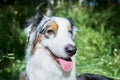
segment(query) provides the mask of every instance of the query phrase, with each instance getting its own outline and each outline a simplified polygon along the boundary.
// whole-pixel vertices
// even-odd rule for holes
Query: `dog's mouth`
[[[71,58],[70,57],[66,58],[58,57],[55,55],[54,54],[47,46],[46,48],[49,52],[50,54],[53,58],[61,67],[65,72],[70,72],[71,71],[73,67],[73,63]]]

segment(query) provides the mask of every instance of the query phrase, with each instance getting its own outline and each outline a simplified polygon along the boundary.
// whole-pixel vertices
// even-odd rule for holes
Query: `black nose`
[[[69,54],[67,55],[71,56],[75,54],[77,50],[76,46],[68,45],[65,47],[65,51]]]

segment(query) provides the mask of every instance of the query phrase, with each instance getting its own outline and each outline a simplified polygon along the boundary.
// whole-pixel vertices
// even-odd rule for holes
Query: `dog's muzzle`
[[[67,49],[69,50],[67,50],[68,52],[69,54],[68,56],[70,57],[64,58],[56,56],[47,46],[46,48],[49,52],[53,59],[60,65],[63,70],[63,71],[68,72],[70,72],[71,71],[73,67],[73,63],[71,57],[71,56],[75,54],[76,50],[77,50],[76,47],[69,46]],[[69,52],[73,52],[71,53],[69,53]]]
[[[67,45],[65,48],[65,50],[69,57],[70,56],[71,57],[72,56],[76,53],[77,49],[76,46],[71,45]]]

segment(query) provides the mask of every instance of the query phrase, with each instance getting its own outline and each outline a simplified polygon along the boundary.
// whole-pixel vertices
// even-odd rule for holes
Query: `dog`
[[[84,78],[80,76],[79,75],[76,79],[75,64],[75,54],[77,50],[76,46],[74,40],[75,42],[76,33],[78,29],[77,28],[73,23],[72,19],[68,18],[54,17],[50,17],[44,16],[40,13],[39,12],[36,16],[27,20],[27,24],[25,30],[26,35],[28,39],[28,42],[26,52],[26,63],[25,72],[24,72],[20,75],[21,79],[22,80],[91,80],[84,77]],[[98,79],[98,80],[107,80],[100,78],[102,79]],[[92,79],[93,80],[97,80],[97,79]]]
[[[75,71],[75,54],[77,50],[74,41],[77,29],[73,24],[71,19],[67,18],[55,17],[48,17],[41,15],[43,14],[39,14],[32,18],[28,19],[27,21],[28,23],[26,28],[25,29],[26,34],[28,39],[28,43],[26,53],[26,72],[29,80],[76,80]]]
[[[115,79],[111,78],[101,75],[95,74],[86,73],[82,74],[78,76],[77,75],[77,80],[113,80]]]

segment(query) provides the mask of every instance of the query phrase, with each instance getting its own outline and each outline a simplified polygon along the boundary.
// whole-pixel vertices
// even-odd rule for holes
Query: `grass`
[[[88,73],[102,74],[103,75],[115,78],[116,79],[120,79],[120,66],[119,68],[120,62],[120,40],[119,23],[120,19],[119,21],[120,16],[118,14],[116,18],[116,19],[112,16],[116,16],[118,10],[114,11],[112,10],[114,9],[98,10],[99,11],[83,8],[77,5],[76,5],[72,7],[74,8],[69,8],[68,6],[60,7],[55,7],[55,16],[65,17],[69,17],[73,18],[74,23],[78,28],[79,29],[76,40],[76,44],[78,49],[76,56],[76,66],[77,74]],[[0,31],[3,34],[0,34],[0,80],[14,80],[18,79],[19,75],[19,74],[24,68],[24,54],[26,39],[23,31],[25,23],[25,19],[31,16],[32,15],[33,17],[35,11],[31,4],[31,6],[30,7],[26,6],[20,6],[14,5],[16,6],[10,6],[6,8],[4,7],[0,9],[1,12],[0,15],[1,20],[0,21]],[[5,46],[4,42],[5,43],[7,44]]]

